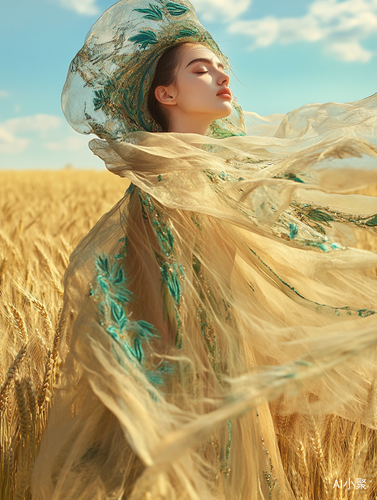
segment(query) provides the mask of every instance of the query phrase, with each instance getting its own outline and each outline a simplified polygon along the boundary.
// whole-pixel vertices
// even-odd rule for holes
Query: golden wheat
[[[62,279],[72,251],[79,241],[105,212],[109,210],[123,195],[128,186],[128,180],[119,178],[107,172],[63,170],[56,172],[0,172],[0,211],[2,224],[0,234],[0,500],[30,499],[30,476],[43,431],[46,424],[53,394],[55,373],[58,369],[59,361],[58,353],[60,334],[58,326],[63,294]]]

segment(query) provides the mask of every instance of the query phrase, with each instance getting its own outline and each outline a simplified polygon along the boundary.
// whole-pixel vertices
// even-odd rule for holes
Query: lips
[[[223,88],[217,93],[217,96],[220,96],[232,98],[232,95],[230,89],[227,87]]]

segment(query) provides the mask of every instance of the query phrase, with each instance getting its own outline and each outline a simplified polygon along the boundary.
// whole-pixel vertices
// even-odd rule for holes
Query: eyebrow
[[[215,65],[214,61],[210,59],[206,58],[199,58],[192,60],[186,67],[186,68],[191,65],[197,62],[203,62],[209,64]],[[217,67],[223,69],[224,71],[224,66],[221,62],[217,63]]]

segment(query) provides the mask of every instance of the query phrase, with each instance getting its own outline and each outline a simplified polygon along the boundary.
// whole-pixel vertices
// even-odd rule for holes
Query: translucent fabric
[[[101,219],[74,251],[65,278],[65,299],[62,320],[62,376],[34,470],[32,492],[35,500],[81,499],[156,499],[183,500],[296,498],[291,479],[285,474],[276,433],[281,419],[300,416],[319,428],[330,414],[376,430],[375,402],[377,307],[376,252],[353,248],[356,232],[377,232],[377,199],[352,193],[358,188],[377,183],[377,95],[357,103],[306,106],[286,115],[280,125],[251,113],[245,115],[249,132],[260,131],[264,134],[218,139],[192,134],[134,132],[126,142],[91,141],[90,146],[112,172],[132,182],[124,197]],[[308,429],[297,426],[297,440],[308,444]],[[331,478],[320,486],[327,493]]]
[[[198,21],[194,8],[188,0],[156,0],[155,4],[147,0],[120,0],[109,8],[92,27],[87,35],[84,45],[71,62],[62,94],[62,108],[67,120],[76,131],[86,134],[93,133],[103,139],[114,141],[125,140],[130,132],[142,130],[153,132],[162,132],[161,126],[150,116],[148,108],[148,93],[160,58],[167,49],[183,43],[199,43],[210,49],[222,62],[225,69],[229,71],[229,62],[212,37]],[[217,138],[238,134],[245,135],[242,110],[233,95],[231,116],[216,120],[210,126],[209,134]]]

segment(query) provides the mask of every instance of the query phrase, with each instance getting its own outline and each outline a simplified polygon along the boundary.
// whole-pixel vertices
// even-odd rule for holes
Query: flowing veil
[[[38,498],[216,498],[296,498],[291,479],[284,470],[277,440],[284,421],[296,420],[294,439],[304,447],[316,446],[317,464],[306,480],[328,495],[336,478],[324,475],[326,442],[311,444],[312,432],[318,441],[332,418],[357,423],[366,431],[375,429],[376,276],[370,271],[377,267],[376,253],[351,247],[354,230],[375,233],[377,206],[375,198],[353,194],[354,190],[376,181],[376,95],[362,101],[345,105],[309,106],[286,115],[274,136],[237,136],[219,139],[189,134],[134,132],[129,141],[115,144],[93,139],[90,146],[112,172],[133,181],[125,196],[96,225],[73,253],[65,280],[65,302],[61,356],[65,360],[62,383],[57,392],[49,424],[33,476]]]
[[[377,183],[377,95],[350,104],[311,104],[287,114],[278,124],[275,117],[263,119],[252,113],[242,113],[235,100],[233,117],[213,126],[208,136],[159,132],[150,124],[140,129],[141,115],[134,115],[119,134],[120,113],[105,100],[110,83],[102,82],[103,90],[95,89],[93,68],[88,66],[94,41],[107,49],[94,27],[81,54],[73,61],[62,99],[67,115],[75,127],[95,131],[100,138],[90,141],[90,149],[129,187],[124,197],[100,220],[73,252],[65,277],[60,350],[62,374],[34,470],[31,495],[37,500],[82,499],[256,500],[334,498],[333,484],[341,477],[361,477],[374,462],[377,421],[375,409],[377,253],[356,248],[357,237],[364,232],[374,241],[377,224],[377,200],[357,193],[359,189]],[[79,97],[92,91],[93,107],[70,108],[69,97],[73,89]],[[161,2],[170,16],[188,15],[189,2]],[[77,84],[85,71],[92,76],[91,84]],[[134,43],[146,43],[145,32],[133,36]],[[335,447],[350,434],[350,448]],[[377,485],[371,481],[367,495],[372,499]],[[114,23],[108,10],[104,21]],[[98,122],[93,121],[94,111],[100,112]],[[153,16],[138,8],[139,14]]]

